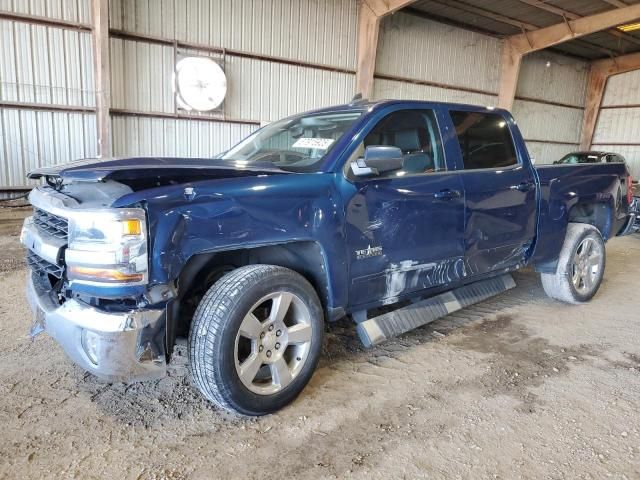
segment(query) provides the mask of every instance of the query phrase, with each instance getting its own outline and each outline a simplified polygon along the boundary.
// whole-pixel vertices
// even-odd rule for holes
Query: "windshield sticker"
[[[334,141],[334,139],[320,138],[299,138],[291,147],[298,148],[306,148],[326,150]]]

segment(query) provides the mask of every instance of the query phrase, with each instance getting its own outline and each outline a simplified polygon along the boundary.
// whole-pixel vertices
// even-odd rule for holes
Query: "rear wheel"
[[[606,260],[605,244],[599,231],[591,225],[579,223],[570,223],[567,229],[567,233],[560,254],[556,274],[541,274],[542,283],[545,291],[549,297],[570,303],[583,303],[588,301],[595,295],[599,288],[603,278]]]
[[[249,415],[260,415],[276,411],[292,401],[308,382],[317,364],[321,347],[323,328],[323,311],[313,287],[300,275],[286,268],[268,265],[252,265],[237,269],[224,276],[208,290],[196,311],[189,336],[189,356],[194,383],[205,397],[223,408]]]

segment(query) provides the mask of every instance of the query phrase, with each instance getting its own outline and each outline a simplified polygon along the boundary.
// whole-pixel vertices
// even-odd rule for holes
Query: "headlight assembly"
[[[147,235],[145,211],[141,209],[113,209],[111,210],[87,210],[74,212],[69,218],[69,243],[65,255],[67,270],[67,276],[71,284],[76,283],[95,285],[138,285],[147,283],[148,277]]]

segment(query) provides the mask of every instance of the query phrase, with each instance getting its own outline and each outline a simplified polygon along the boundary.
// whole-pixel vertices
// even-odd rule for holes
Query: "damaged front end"
[[[59,343],[74,362],[97,376],[110,381],[132,381],[159,378],[166,374],[165,338],[166,318],[166,301],[150,300],[147,294],[148,268],[148,228],[143,208],[114,209],[108,207],[114,199],[131,191],[124,185],[113,182],[69,185],[64,188],[46,186],[35,188],[29,197],[35,213],[25,220],[20,240],[27,249],[27,260],[30,269],[27,284],[27,297],[35,315],[32,336],[45,331]]]

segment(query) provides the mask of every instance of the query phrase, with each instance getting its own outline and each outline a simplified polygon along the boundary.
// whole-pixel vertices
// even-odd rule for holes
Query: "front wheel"
[[[565,239],[560,253],[556,273],[552,274],[541,273],[542,286],[548,296],[564,302],[577,304],[587,302],[595,295],[599,288],[603,278],[606,260],[605,244],[599,231],[593,225],[578,223],[569,223]]]
[[[189,354],[193,381],[205,397],[223,408],[249,415],[261,415],[273,412],[287,405],[300,393],[311,377],[319,359],[323,332],[323,312],[315,290],[304,277],[286,268],[269,265],[251,265],[236,269],[224,276],[210,288],[203,298],[195,313],[189,336]]]

